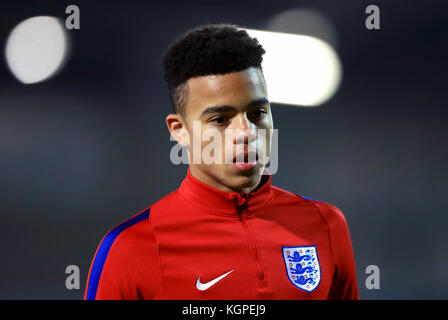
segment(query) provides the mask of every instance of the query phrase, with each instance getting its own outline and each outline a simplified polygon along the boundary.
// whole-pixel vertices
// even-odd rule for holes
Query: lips
[[[252,151],[248,151],[237,154],[233,159],[233,165],[237,170],[241,171],[245,171],[253,169],[256,165],[258,160],[258,156],[256,152]]]
[[[256,164],[256,161],[252,163],[234,163],[233,165],[237,170],[242,171],[247,171],[252,169],[255,168]]]
[[[258,154],[254,151],[246,151],[244,152],[238,153],[233,159],[233,163],[249,163],[256,162],[258,159]]]

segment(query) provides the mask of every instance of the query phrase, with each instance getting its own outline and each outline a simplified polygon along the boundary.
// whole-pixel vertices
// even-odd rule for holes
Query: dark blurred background
[[[169,152],[172,145],[163,119],[171,110],[160,61],[164,50],[174,38],[188,28],[207,22],[231,22],[255,29],[265,29],[272,17],[287,10],[304,8],[320,13],[333,24],[337,40],[334,45],[343,66],[342,81],[336,95],[318,107],[298,107],[272,103],[275,125],[279,130],[279,170],[273,177],[273,185],[336,205],[344,212],[350,228],[356,262],[361,299],[448,299],[447,172],[448,155],[447,146],[447,27],[448,1],[338,1],[334,0],[308,1],[179,1],[33,1],[1,0],[0,8],[0,192],[0,299],[82,299],[91,261],[102,236],[114,226],[145,208],[178,187],[186,172],[186,165],[175,166],[170,161]],[[71,45],[70,55],[59,73],[46,81],[30,84],[20,83],[8,69],[3,49],[10,33],[17,24],[30,17],[45,15],[66,18],[65,8],[72,3],[80,7],[80,30],[67,30]],[[72,264],[79,266],[81,273],[81,290],[67,290],[65,268]],[[381,30],[367,30],[365,7],[374,3],[380,8]],[[380,290],[366,290],[367,265],[377,265],[381,272]]]

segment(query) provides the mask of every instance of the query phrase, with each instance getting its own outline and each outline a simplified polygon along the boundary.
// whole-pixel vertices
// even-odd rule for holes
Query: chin
[[[235,190],[239,190],[243,189],[256,187],[259,182],[261,177],[258,173],[258,170],[254,170],[254,173],[250,174],[246,173],[244,174],[240,173],[235,175],[232,175],[227,181],[227,185],[231,188]]]

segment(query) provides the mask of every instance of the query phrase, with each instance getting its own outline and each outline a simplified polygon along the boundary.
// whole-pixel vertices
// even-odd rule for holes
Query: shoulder
[[[283,189],[275,186],[272,186],[272,191],[274,195],[275,200],[278,202],[282,203],[286,203],[293,206],[295,205],[299,206],[302,205],[309,205],[311,204],[309,200],[297,194]]]
[[[167,195],[143,210],[112,228],[107,232],[101,241],[97,251],[96,256],[103,255],[107,256],[121,254],[128,256],[141,248],[152,244],[156,244],[156,240],[154,228],[154,218],[166,211],[171,207],[175,207],[179,204],[177,190]]]
[[[310,201],[317,209],[322,218],[327,224],[329,229],[329,233],[331,238],[333,242],[337,243],[342,242],[349,238],[349,229],[347,221],[345,216],[341,210],[336,206],[332,204],[323,201],[307,198],[307,201]]]
[[[136,240],[144,240],[144,238],[151,238],[151,234],[153,233],[153,225],[154,217],[159,215],[161,212],[165,211],[170,207],[176,207],[179,202],[177,190],[167,195],[143,210],[112,228],[108,231],[101,242],[101,246],[106,248],[112,244],[117,243],[121,245],[131,245],[135,244]]]
[[[331,223],[346,225],[346,219],[343,213],[340,209],[340,208],[332,204],[323,201],[307,198],[309,202],[310,200],[319,210],[319,211],[323,217],[325,219],[329,222],[333,222]]]
[[[109,230],[105,235],[102,240],[98,249],[98,253],[107,254],[113,247],[117,246],[117,243],[121,245],[131,246],[135,242],[136,238],[138,238],[145,235],[150,227],[149,220],[151,212],[151,208],[149,207],[117,225]]]
[[[137,258],[144,251],[142,246],[154,243],[149,221],[150,212],[150,208],[147,208],[112,228],[104,235],[98,246],[91,265],[89,273],[85,297],[88,300],[97,298],[103,296],[103,289],[112,287],[116,282],[127,273],[122,271],[135,269]],[[96,295],[99,290],[100,295]]]
[[[98,246],[92,265],[92,272],[96,270],[101,271],[106,263],[110,263],[109,262],[113,256],[113,260],[125,260],[128,255],[137,250],[143,242],[147,243],[152,241],[153,239],[151,227],[149,220],[151,212],[151,208],[149,207],[110,229],[103,237]]]
[[[344,226],[347,224],[346,219],[342,211],[336,206],[330,203],[312,198],[292,192],[288,191],[282,189],[277,187],[273,187],[273,189],[276,199],[281,201],[286,202],[291,205],[302,206],[313,206],[318,212],[322,219],[326,221],[330,227]]]

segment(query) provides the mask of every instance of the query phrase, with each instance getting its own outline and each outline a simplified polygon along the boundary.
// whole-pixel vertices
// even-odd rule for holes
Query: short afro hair
[[[184,115],[187,98],[186,81],[191,78],[202,76],[224,74],[241,71],[250,67],[257,67],[262,70],[261,65],[265,51],[256,38],[250,37],[244,28],[237,25],[226,23],[221,24],[211,24],[201,25],[187,31],[173,42],[164,54],[163,61],[165,76],[169,91],[171,102],[175,112]]]

